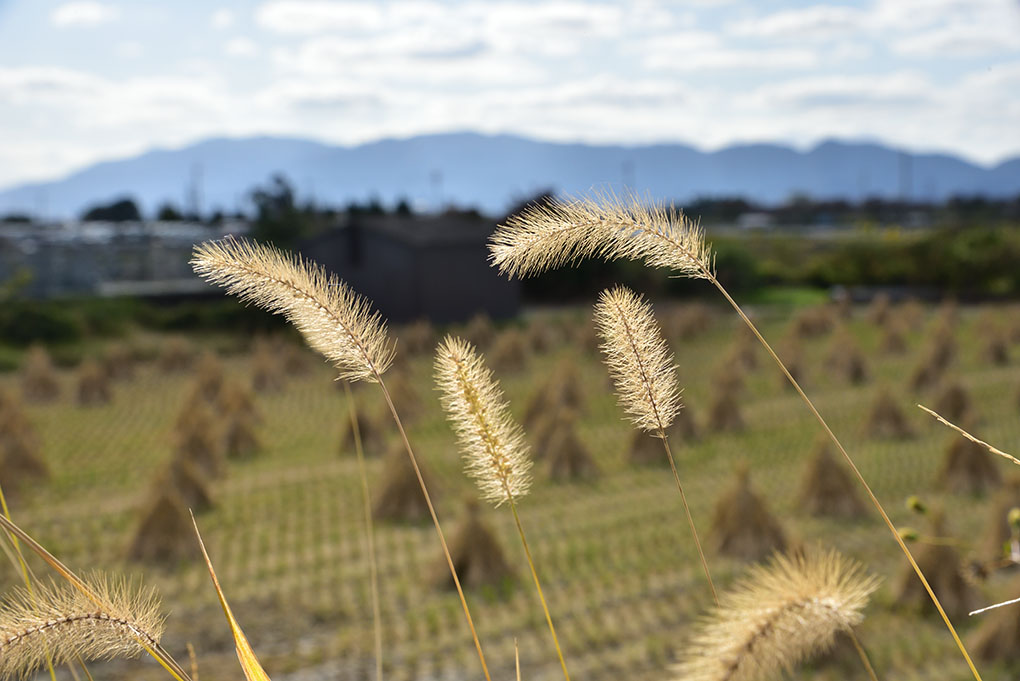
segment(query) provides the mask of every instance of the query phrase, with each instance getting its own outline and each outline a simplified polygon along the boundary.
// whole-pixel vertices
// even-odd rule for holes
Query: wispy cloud
[[[113,6],[90,0],[71,2],[60,5],[51,12],[50,17],[52,24],[58,27],[90,27],[108,23],[113,21],[119,17],[119,11]]]
[[[263,0],[254,4],[181,0],[172,6],[105,0],[65,0],[41,9],[37,0],[9,0],[10,17],[36,17],[0,27],[0,130],[30,143],[0,146],[0,182],[67,171],[71,162],[187,142],[203,136],[259,133],[310,136],[343,143],[455,129],[516,133],[560,140],[620,143],[678,140],[713,147],[741,141],[764,140],[805,144],[832,136],[871,137],[902,145],[955,151],[980,160],[994,160],[1020,151],[1020,4],[1015,0],[845,0],[843,4],[717,0],[678,3],[670,0]]]

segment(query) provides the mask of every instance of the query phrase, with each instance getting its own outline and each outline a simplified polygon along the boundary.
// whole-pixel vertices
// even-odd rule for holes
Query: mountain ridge
[[[913,199],[943,200],[953,195],[978,194],[998,198],[1020,194],[1020,157],[1007,159],[991,166],[981,166],[949,153],[911,153],[871,141],[824,140],[806,150],[769,142],[738,144],[707,152],[682,143],[596,145],[576,142],[549,142],[515,135],[450,132],[402,138],[386,138],[352,146],[335,145],[299,137],[260,136],[208,138],[177,149],[155,148],[132,157],[98,162],[55,180],[0,188],[0,213],[44,213],[48,218],[77,216],[86,206],[123,197],[133,197],[147,215],[163,202],[185,205],[197,186],[202,211],[246,209],[249,192],[278,173],[288,178],[302,198],[333,205],[375,197],[389,204],[406,197],[419,207],[434,208],[450,203],[474,207],[491,214],[503,213],[512,205],[545,189],[573,195],[593,190],[632,191],[682,203],[698,196],[741,196],[760,203],[776,204],[798,193],[818,199],[897,198],[905,193]]]

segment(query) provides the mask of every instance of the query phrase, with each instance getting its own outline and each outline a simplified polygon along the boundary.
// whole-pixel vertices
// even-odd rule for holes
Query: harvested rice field
[[[134,337],[124,339],[76,369],[53,369],[42,352],[27,354],[21,372],[0,376],[0,441],[22,443],[22,458],[6,455],[0,473],[15,521],[72,568],[132,575],[159,590],[168,614],[165,646],[182,661],[193,644],[201,679],[239,678],[232,639],[181,509],[207,498],[211,506],[195,515],[233,610],[272,679],[374,679],[372,611],[360,488],[344,390],[330,367],[289,339]],[[932,578],[986,679],[1016,678],[1020,665],[996,657],[1020,654],[1020,610],[1004,610],[1006,633],[993,642],[982,628],[1003,623],[1001,615],[966,616],[966,610],[1020,594],[1016,571],[987,568],[999,556],[1007,509],[1020,502],[1020,467],[977,450],[948,455],[960,438],[915,407],[915,402],[954,412],[951,417],[1002,449],[1020,455],[1020,308],[878,304],[867,307],[754,308],[751,312],[842,441],[920,560],[931,553]],[[480,319],[460,330],[486,352],[517,417],[535,442],[535,483],[519,510],[573,679],[670,679],[693,624],[712,602],[666,458],[652,454],[624,419],[595,346],[587,308],[531,311],[525,321],[493,326]],[[857,485],[840,486],[846,467],[817,464],[819,427],[766,355],[726,311],[693,303],[655,308],[675,354],[683,391],[685,424],[670,441],[716,583],[723,590],[772,545],[834,547],[882,579],[857,633],[881,679],[944,681],[968,677],[966,666],[942,622],[926,610],[899,549]],[[473,575],[467,595],[494,678],[513,678],[516,641],[524,680],[557,679],[561,673],[510,512],[485,505],[470,511],[476,497],[433,388],[431,351],[440,332],[420,326],[393,329],[401,350],[389,381],[451,544],[468,518],[483,522],[511,572],[500,572],[475,534],[456,560]],[[355,386],[376,518],[385,677],[394,681],[481,679],[478,661],[432,527],[405,479],[410,467],[377,386]],[[841,641],[832,653],[797,669],[793,679],[866,679],[852,647]],[[166,674],[149,659],[92,665],[96,679],[163,679]],[[10,588],[20,579],[10,561],[2,562],[0,580]],[[906,506],[912,494],[929,508],[925,518]]]

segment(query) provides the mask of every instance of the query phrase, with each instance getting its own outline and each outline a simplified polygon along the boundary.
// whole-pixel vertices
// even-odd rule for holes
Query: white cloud
[[[917,108],[918,104],[926,105],[932,102],[936,88],[919,73],[905,71],[888,74],[855,76],[812,76],[764,86],[753,95],[763,104],[778,104],[807,109],[821,108],[848,111],[862,108],[881,109],[888,107],[898,107]]]
[[[684,72],[711,71],[766,71],[807,69],[817,64],[819,58],[814,51],[804,48],[772,48],[744,49],[727,47],[711,36],[699,39],[696,33],[689,37],[672,40],[649,41],[642,44],[641,51],[645,53],[643,64],[646,68],[669,71]]]
[[[962,57],[992,55],[1004,52],[1020,52],[1020,24],[1013,26],[998,24],[994,27],[973,25],[969,26],[947,26],[904,37],[893,44],[893,48],[901,54],[924,57],[953,56]]]
[[[384,9],[377,3],[352,1],[330,2],[323,0],[276,0],[261,5],[256,12],[256,22],[264,28],[286,34],[311,34],[329,32],[357,33],[363,31],[373,31],[384,27]]]
[[[142,56],[144,52],[144,48],[141,42],[132,40],[119,42],[116,47],[116,52],[119,57],[126,59],[136,59]]]
[[[442,98],[443,88],[492,88],[540,82],[545,79],[545,70],[533,61],[518,55],[487,50],[484,44],[462,43],[452,36],[437,44],[426,35],[401,35],[380,42],[359,42],[331,36],[304,41],[296,48],[281,48],[274,51],[273,60],[280,72],[290,77],[326,80],[339,78],[356,79],[374,83],[381,87],[394,87],[419,91],[425,96],[430,92]]]
[[[228,56],[245,58],[255,56],[258,52],[258,47],[256,43],[248,38],[240,37],[229,39],[224,46],[224,51]]]
[[[226,29],[232,27],[235,22],[235,17],[234,12],[228,9],[222,8],[213,12],[210,18],[210,22],[213,28],[220,29]]]
[[[83,0],[63,4],[55,8],[50,15],[51,22],[58,27],[72,27],[77,26],[90,27],[108,23],[118,18],[119,12],[115,7],[90,0]]]
[[[729,31],[735,35],[772,38],[794,38],[800,40],[809,40],[824,39],[853,32],[863,25],[865,17],[864,11],[851,7],[822,5],[778,12],[762,17],[741,21],[729,27]]]

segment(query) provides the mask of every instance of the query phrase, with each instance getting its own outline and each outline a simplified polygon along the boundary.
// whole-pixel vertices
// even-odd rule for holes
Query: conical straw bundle
[[[464,516],[452,535],[449,543],[450,553],[457,568],[462,584],[470,588],[487,587],[499,587],[515,577],[514,572],[506,560],[503,549],[495,533],[482,520],[479,505],[472,500],[466,504]],[[454,585],[445,561],[440,559],[432,571],[434,576],[431,581],[442,588],[453,589]]]
[[[180,458],[173,458],[155,478],[152,488],[156,497],[168,490],[179,498],[186,507],[197,513],[210,509],[213,505],[212,498],[208,486],[201,473],[193,464]]]
[[[272,394],[281,392],[285,385],[286,379],[281,362],[273,342],[267,338],[257,338],[253,344],[250,363],[251,381],[252,388],[260,393]]]
[[[498,371],[505,373],[516,373],[521,371],[525,368],[529,355],[526,339],[521,331],[515,328],[507,328],[498,335],[489,354],[491,365]]]
[[[984,447],[954,432],[950,436],[941,467],[937,475],[937,480],[942,487],[954,493],[980,494],[1002,486],[1002,476],[997,459]],[[974,430],[969,425],[967,430]]]
[[[731,487],[717,502],[713,514],[711,536],[718,553],[746,560],[759,560],[773,551],[786,550],[787,542],[785,533],[762,499],[752,487],[747,466],[741,466],[737,471],[736,479]]]
[[[170,490],[162,490],[143,511],[142,516],[128,550],[128,557],[132,560],[161,564],[170,564],[185,558],[190,558],[199,554],[194,540],[193,525],[181,500]]]
[[[865,514],[866,508],[858,495],[856,485],[849,473],[833,456],[828,439],[824,437],[818,440],[813,457],[809,460],[800,484],[798,506],[811,515],[850,518],[858,517]]]
[[[1020,508],[1020,475],[1009,478],[996,494],[988,514],[986,523],[987,533],[983,546],[988,558],[997,560],[1012,554],[1012,542],[1014,533],[1009,521],[1009,514],[1012,508]]]
[[[374,520],[411,523],[425,521],[430,517],[428,506],[420,490],[419,482],[414,471],[408,463],[400,445],[396,445],[385,457],[383,464],[384,472],[378,490],[372,493],[373,504],[372,515]],[[433,500],[439,496],[429,470],[420,466],[420,471]]]
[[[113,343],[107,347],[102,359],[103,369],[110,380],[128,380],[134,377],[136,358],[130,347],[123,343]]]
[[[194,361],[194,351],[191,345],[184,337],[174,337],[167,340],[162,346],[157,362],[160,369],[165,373],[171,373],[185,371],[191,367]]]
[[[77,403],[81,406],[94,406],[108,404],[112,399],[112,392],[108,376],[100,364],[93,360],[85,360],[79,368],[77,380]]]
[[[572,480],[598,477],[600,471],[587,448],[585,447],[572,424],[567,424],[554,430],[548,439],[546,459],[549,477],[553,480]]]
[[[879,438],[896,439],[906,439],[914,437],[915,431],[908,421],[899,404],[888,389],[883,387],[877,393],[869,409],[865,424],[865,429],[870,436]]]
[[[775,678],[798,663],[829,648],[837,633],[850,631],[863,620],[862,612],[878,583],[875,577],[867,575],[861,565],[845,558],[836,552],[815,549],[804,553],[774,556],[769,563],[752,567],[733,589],[721,595],[719,605],[700,624],[688,645],[684,661],[678,670],[677,678],[686,681],[752,681]]]
[[[939,511],[933,511],[929,531],[934,543],[924,543],[916,552],[916,560],[939,599],[946,613],[953,617],[964,617],[979,604],[978,595],[963,571],[963,563],[957,550],[949,543],[944,515]],[[934,607],[911,569],[902,573],[895,591],[895,599],[898,604],[919,609],[925,613],[934,613]]]
[[[27,402],[42,403],[50,402],[58,398],[60,393],[60,386],[56,372],[49,354],[42,346],[33,346],[26,354],[23,360],[21,368],[21,385],[22,395]]]
[[[891,309],[891,300],[888,294],[879,292],[872,300],[866,315],[869,321],[877,326],[884,326],[890,318]]]
[[[1003,662],[1016,664],[1020,659],[1020,608],[1013,606],[999,608],[993,612],[982,615],[983,621],[978,629],[974,634],[970,644],[976,658],[989,662]],[[1013,579],[1007,592],[1011,598],[1020,592],[1020,580]]]
[[[885,325],[879,345],[882,352],[889,354],[897,355],[905,353],[907,349],[907,342],[905,337],[905,333],[899,321],[891,321]]]

